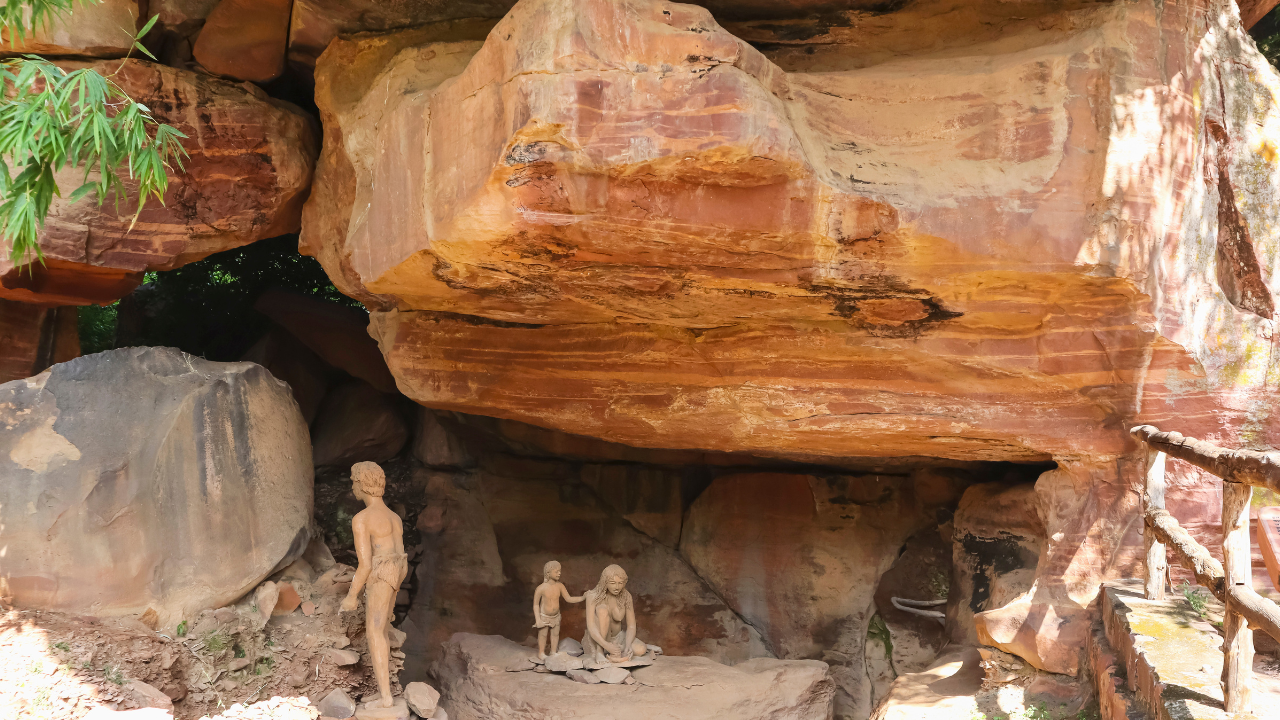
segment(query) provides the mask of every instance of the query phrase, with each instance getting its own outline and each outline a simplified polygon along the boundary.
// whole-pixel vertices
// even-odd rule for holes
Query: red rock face
[[[525,0],[479,42],[435,42],[429,31],[335,42],[317,66],[317,98],[326,119],[326,154],[304,222],[303,243],[342,288],[378,309],[370,324],[401,390],[427,406],[506,418],[640,447],[750,453],[775,457],[1056,461],[1060,467],[1035,483],[1034,508],[1044,532],[1032,596],[1000,617],[1003,636],[1016,637],[1027,618],[1069,618],[1095,599],[1100,578],[1133,572],[1139,462],[1125,430],[1139,421],[1236,445],[1280,445],[1269,381],[1279,370],[1272,319],[1278,268],[1276,147],[1280,147],[1280,78],[1246,37],[1233,5],[1203,0],[1174,7],[1147,2],[1069,7],[1054,3],[1002,6],[917,3],[850,28],[797,33],[798,25],[738,25],[769,57],[731,35],[699,8],[671,3]],[[1175,484],[1193,480],[1175,466]]]
[[[174,268],[217,252],[297,230],[314,166],[316,140],[306,118],[293,107],[268,99],[261,91],[142,61],[128,60],[114,79],[131,97],[149,107],[158,121],[169,123],[189,136],[183,143],[191,157],[183,160],[184,171],[172,171],[164,205],[151,200],[134,223],[132,205],[122,203],[119,214],[111,201],[99,207],[91,196],[73,204],[56,198],[39,240],[46,264],[14,266],[6,257],[0,259],[0,298],[52,304],[106,303],[125,295],[140,282],[142,271]],[[79,171],[68,171],[59,176],[64,191],[80,185]],[[103,64],[104,73],[114,71],[122,63]]]
[[[193,48],[194,58],[206,69],[215,74],[246,81],[264,82],[276,78],[283,72],[289,31],[289,22],[292,0],[223,0],[210,12]]]
[[[80,355],[75,308],[48,308],[0,299],[0,383],[29,377],[46,369],[49,365],[73,359]]]

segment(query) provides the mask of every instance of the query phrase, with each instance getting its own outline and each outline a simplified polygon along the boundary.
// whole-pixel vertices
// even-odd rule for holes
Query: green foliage
[[[59,650],[63,652],[70,652],[70,646],[64,641],[53,643],[52,648]]]
[[[883,619],[879,614],[874,614],[869,622],[867,636],[869,640],[874,640],[879,642],[883,645],[886,659],[892,663],[892,655],[893,645],[891,633]]]
[[[1208,600],[1208,595],[1204,590],[1192,587],[1189,582],[1184,579],[1179,589],[1187,601],[1195,612],[1202,617],[1206,615],[1205,611]]]
[[[230,644],[230,639],[224,634],[218,631],[214,631],[205,637],[205,649],[211,654],[216,654],[221,652],[226,649]]]
[[[948,598],[949,592],[949,579],[946,573],[939,569],[935,568],[930,572],[928,582],[930,590],[937,599],[944,599]]]
[[[176,630],[176,635],[179,637],[185,637],[187,630],[188,625],[185,619],[178,623]]]
[[[78,309],[77,317],[78,333],[82,354],[91,354],[114,348],[119,301],[106,306],[83,306]]]
[[[261,675],[270,672],[274,666],[274,658],[270,657],[259,657],[254,664],[254,675]]]
[[[297,252],[297,235],[290,235],[253,243],[244,247],[217,254],[177,269],[148,275],[146,284],[121,303],[118,312],[119,332],[113,330],[114,346],[142,345],[175,347],[191,354],[218,361],[238,361],[250,346],[268,330],[271,321],[255,310],[254,305],[265,290],[277,288],[349,306],[360,306],[336,290],[318,262]]]
[[[29,55],[0,61],[0,79],[4,92],[0,99],[0,234],[10,245],[9,258],[16,264],[42,258],[37,238],[54,197],[63,197],[55,172],[73,167],[82,170],[82,184],[68,195],[73,202],[93,193],[99,205],[112,198],[117,208],[131,193],[121,173],[123,168],[135,188],[137,204],[135,222],[149,196],[161,202],[168,185],[167,169],[186,155],[179,141],[186,136],[171,126],[157,122],[147,107],[134,101],[110,78],[89,67],[67,72],[39,56]],[[37,0],[37,15],[43,22],[70,9],[72,0]],[[0,17],[11,33],[22,27],[21,8],[14,0],[5,0]],[[150,55],[138,40],[155,25],[156,15],[133,38],[134,47]]]
[[[71,12],[75,0],[4,0],[0,7],[0,25],[7,36],[21,41],[27,38],[31,30],[47,28],[50,22]],[[87,0],[84,4],[91,2],[95,4],[101,0]]]

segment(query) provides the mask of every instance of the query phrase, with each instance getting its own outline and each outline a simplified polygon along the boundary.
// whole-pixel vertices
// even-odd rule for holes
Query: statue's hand
[[[604,649],[607,654],[616,656],[620,655],[620,648],[615,644],[606,642],[601,645],[602,649]]]
[[[348,612],[355,611],[358,606],[358,600],[355,596],[348,595],[341,604],[340,608],[340,612]]]

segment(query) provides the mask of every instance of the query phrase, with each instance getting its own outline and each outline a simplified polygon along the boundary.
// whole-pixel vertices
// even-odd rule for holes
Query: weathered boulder
[[[1037,566],[1046,540],[1043,520],[1039,516],[1034,486],[1029,483],[1010,485],[994,482],[975,485],[967,489],[961,499],[953,522],[952,547],[954,572],[951,578],[948,612],[948,625],[953,643],[971,645],[979,642],[973,618],[977,613],[1006,606],[1032,587],[1035,581]]]
[[[314,353],[290,333],[276,326],[272,328],[242,356],[241,360],[256,363],[266,368],[272,375],[288,384],[299,407],[305,421],[309,424],[314,420],[323,399],[336,373]]]
[[[758,631],[775,657],[823,659],[829,663],[837,691],[834,705],[841,717],[866,717],[873,709],[863,649],[874,608],[873,597],[880,576],[893,565],[905,541],[929,520],[912,495],[910,485],[902,476],[812,476],[772,473],[718,476],[691,506],[679,547],[696,572],[737,612]]]
[[[60,364],[37,377],[0,384],[0,519],[7,549],[2,570],[17,605],[105,615],[139,613],[153,607],[166,628],[204,608],[220,607],[244,595],[275,570],[302,553],[308,542],[312,499],[312,467],[306,426],[286,386],[252,363],[213,363],[167,348],[129,348],[100,353]]]
[[[379,391],[364,381],[354,380],[335,387],[328,393],[318,411],[313,434],[313,461],[316,466],[331,465],[347,465],[362,461],[382,462],[397,455],[408,439],[408,429],[395,397]]]
[[[414,457],[428,467],[451,467],[460,468],[474,465],[474,459],[470,456],[461,440],[448,428],[444,426],[435,411],[421,407],[418,412],[417,423],[413,437],[412,450]]]
[[[271,288],[264,292],[255,303],[255,309],[270,318],[281,327],[287,330],[328,364],[368,383],[381,392],[397,393],[395,381],[368,330],[368,315],[365,311],[316,298]]]
[[[215,74],[245,81],[264,82],[278,77],[284,70],[292,0],[222,0],[208,15],[193,48],[194,58],[206,69]]]
[[[132,48],[134,31],[138,28],[139,9],[137,0],[103,0],[99,2],[76,4],[74,9],[51,21],[47,27],[38,27],[26,34],[25,40],[18,40],[6,31],[0,31],[0,54],[19,53],[98,58],[121,58]]]
[[[54,363],[70,360],[80,355],[76,308],[51,308],[0,299],[0,383],[32,376]]]
[[[810,660],[790,661],[760,658],[729,667],[702,657],[658,657],[653,665],[632,670],[636,685],[585,684],[560,675],[504,670],[502,658],[525,649],[503,638],[457,633],[446,642],[442,659],[434,666],[450,716],[459,720],[515,720],[519,718],[564,716],[566,708],[576,708],[581,715],[604,718],[659,717],[674,720],[749,720],[784,717],[793,720],[824,720],[832,715],[832,685],[824,663]]]
[[[71,204],[64,198],[55,198],[39,238],[44,264],[29,259],[15,267],[5,254],[0,254],[0,298],[55,304],[85,304],[111,301],[126,294],[141,281],[143,271],[171,269],[217,252],[298,230],[301,209],[310,185],[316,151],[315,138],[308,119],[296,108],[270,98],[258,89],[144,61],[130,60],[94,65],[116,73],[112,79],[134,99],[150,108],[158,121],[171,124],[188,136],[182,143],[190,156],[183,159],[184,171],[172,170],[164,205],[150,200],[134,224],[133,212],[118,212],[110,201],[99,207],[92,196]],[[58,176],[65,193],[81,184],[80,171],[68,170]]]

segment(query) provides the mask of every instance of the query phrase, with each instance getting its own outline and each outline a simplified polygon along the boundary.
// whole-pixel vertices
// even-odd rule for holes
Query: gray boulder
[[[308,544],[313,480],[308,430],[288,386],[254,363],[212,363],[170,348],[127,348],[76,358],[37,376],[0,385],[0,527],[4,527],[4,572],[16,605],[102,615],[126,615],[154,609],[166,628],[203,609],[232,603],[300,555]]]

